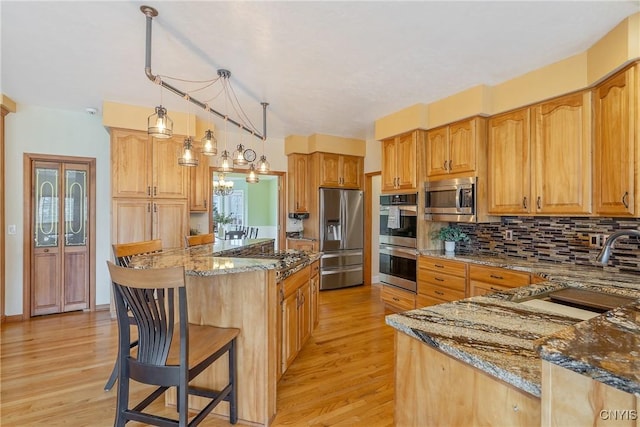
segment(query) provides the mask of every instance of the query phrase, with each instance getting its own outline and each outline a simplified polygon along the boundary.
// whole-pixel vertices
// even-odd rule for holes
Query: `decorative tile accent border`
[[[590,235],[595,234],[607,235],[622,229],[640,229],[640,220],[631,218],[535,217],[502,217],[500,223],[478,224],[459,224],[471,238],[469,243],[458,242],[462,251],[468,250],[481,255],[502,255],[524,259],[593,266],[601,266],[594,261],[601,249],[589,247]],[[609,264],[604,268],[606,271],[640,273],[640,239],[633,237],[622,237],[615,242]],[[510,242],[504,239],[506,229],[513,232],[513,238]]]

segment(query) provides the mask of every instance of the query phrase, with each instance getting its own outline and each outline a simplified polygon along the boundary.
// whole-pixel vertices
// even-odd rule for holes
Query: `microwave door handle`
[[[456,199],[455,197],[456,210],[459,211],[461,210],[461,204],[463,188],[457,188],[456,191]]]

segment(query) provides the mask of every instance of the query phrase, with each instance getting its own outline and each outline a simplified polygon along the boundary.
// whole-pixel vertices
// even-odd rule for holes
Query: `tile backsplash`
[[[472,239],[468,243],[459,242],[460,250],[468,250],[479,254],[494,255],[503,255],[524,259],[594,266],[601,266],[594,261],[601,249],[590,246],[590,236],[595,234],[606,235],[624,229],[640,229],[640,219],[614,218],[548,217],[502,217],[500,223],[478,224],[459,224]],[[640,238],[624,236],[616,240],[609,262],[605,269],[610,271],[640,273]],[[512,240],[505,240],[505,233],[509,229],[512,233]]]

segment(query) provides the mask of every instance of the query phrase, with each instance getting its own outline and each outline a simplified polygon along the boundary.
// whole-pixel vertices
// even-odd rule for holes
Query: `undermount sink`
[[[555,313],[583,320],[588,320],[610,310],[627,304],[633,301],[633,299],[616,295],[576,288],[566,288],[543,294],[530,299],[519,301],[519,303]]]

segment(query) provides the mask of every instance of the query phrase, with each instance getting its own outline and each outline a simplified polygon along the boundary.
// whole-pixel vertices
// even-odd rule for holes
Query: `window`
[[[214,219],[214,223],[221,222],[215,220],[216,211],[221,217],[229,220],[224,223],[229,224],[229,229],[234,229],[246,225],[244,202],[244,190],[234,190],[229,196],[222,196],[214,195],[213,199]]]

